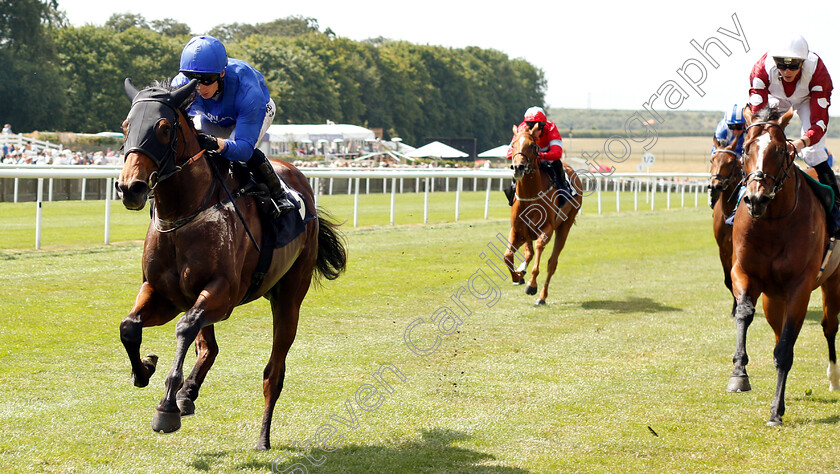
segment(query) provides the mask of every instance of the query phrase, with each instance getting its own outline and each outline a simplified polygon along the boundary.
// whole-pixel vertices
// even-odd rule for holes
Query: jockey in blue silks
[[[188,111],[199,133],[198,137],[200,145],[206,150],[218,152],[221,156],[231,161],[245,162],[249,170],[268,187],[275,206],[274,213],[276,218],[295,208],[288,198],[279,177],[264,154],[257,146],[274,118],[275,105],[269,94],[264,78],[260,72],[244,61],[228,57],[223,43],[212,36],[198,36],[192,38],[182,51],[180,62],[180,72],[172,81],[172,86],[179,87],[194,79],[198,80],[195,98]]]
[[[738,156],[742,155],[744,138],[745,120],[743,115],[744,105],[734,104],[732,108],[724,113],[724,118],[718,123],[715,133],[715,137],[720,147],[725,147],[731,144],[733,140],[738,140],[737,146],[735,150]]]

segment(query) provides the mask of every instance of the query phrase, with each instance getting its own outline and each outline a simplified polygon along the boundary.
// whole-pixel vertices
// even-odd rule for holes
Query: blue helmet
[[[180,72],[187,72],[217,74],[221,74],[224,70],[228,61],[226,50],[222,42],[215,38],[210,36],[198,36],[192,38],[183,49],[180,61]]]
[[[745,124],[745,120],[743,114],[744,106],[739,104],[735,104],[730,111],[725,112],[724,117],[726,121],[727,125]]]

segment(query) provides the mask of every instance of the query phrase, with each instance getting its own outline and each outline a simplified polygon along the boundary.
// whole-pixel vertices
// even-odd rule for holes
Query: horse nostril
[[[130,185],[127,189],[130,193],[139,195],[144,194],[148,192],[148,185],[144,182],[140,181],[136,181]]]

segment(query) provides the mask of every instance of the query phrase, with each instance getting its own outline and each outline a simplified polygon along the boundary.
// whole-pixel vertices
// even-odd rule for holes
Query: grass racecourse
[[[311,291],[303,306],[297,338],[288,359],[286,383],[275,412],[271,452],[254,451],[263,405],[261,375],[271,345],[269,308],[264,300],[241,308],[215,329],[221,352],[203,387],[194,416],[184,419],[182,430],[166,436],[152,432],[150,424],[174,350],[174,323],[144,330],[143,352],[160,355],[159,369],[146,389],[132,387],[128,360],[119,340],[118,323],[129,312],[140,281],[141,243],[149,212],[132,213],[113,203],[111,245],[102,245],[103,202],[44,203],[43,250],[33,251],[35,204],[0,204],[0,472],[458,472],[481,473],[558,472],[838,471],[839,394],[828,392],[826,347],[819,324],[821,303],[817,292],[796,347],[796,358],[789,379],[785,424],[777,429],[765,427],[776,378],[771,355],[775,337],[759,311],[747,337],[753,392],[726,394],[735,336],[704,197],[696,208],[665,210],[664,196],[655,211],[597,213],[590,198],[572,231],[546,306],[534,307],[535,299],[496,275],[492,268],[498,261],[487,248],[508,231],[508,206],[496,191],[490,219],[483,220],[483,192],[463,194],[460,222],[453,222],[453,194],[434,193],[429,225],[422,225],[422,196],[397,196],[397,226],[388,226],[388,195],[362,196],[361,228],[351,228],[352,196],[323,196],[320,204],[348,223],[344,228],[350,257],[346,275]],[[437,330],[431,317],[445,306],[463,319],[460,327]],[[334,435],[318,446],[315,431],[330,424]],[[371,388],[379,390],[362,405],[355,395]],[[417,352],[411,352],[404,339],[408,327]],[[373,376],[382,369],[384,386]]]

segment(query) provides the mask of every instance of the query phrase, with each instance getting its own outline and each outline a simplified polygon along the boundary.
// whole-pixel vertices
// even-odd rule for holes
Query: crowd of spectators
[[[7,164],[59,165],[121,165],[121,157],[110,150],[106,152],[87,152],[73,151],[66,149],[59,150],[55,149],[45,149],[28,144],[22,147],[4,143],[0,148],[0,163]]]
[[[121,165],[121,157],[110,150],[103,152],[83,152],[66,149],[44,148],[32,143],[21,145],[19,140],[15,143],[11,138],[13,134],[11,124],[5,124],[0,132],[0,163],[4,164],[65,165]]]

